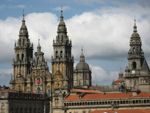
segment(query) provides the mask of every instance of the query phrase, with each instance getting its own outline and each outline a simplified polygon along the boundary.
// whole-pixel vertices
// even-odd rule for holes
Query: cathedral
[[[74,67],[74,58],[72,55],[72,42],[69,38],[67,34],[67,29],[66,25],[64,21],[63,12],[61,11],[60,21],[58,25],[56,38],[53,41],[53,55],[51,58],[52,72],[50,72],[48,67],[47,62],[42,51],[41,45],[39,39],[38,42],[37,51],[33,54],[33,43],[30,42],[28,31],[25,22],[24,13],[23,15],[22,24],[19,33],[19,37],[18,41],[14,45],[15,57],[13,60],[13,75],[9,83],[11,87],[0,86],[0,113],[65,113],[86,113],[107,112],[112,113],[119,112],[117,113],[130,112],[136,112],[136,109],[140,113],[148,113],[150,109],[150,71],[143,52],[142,48],[142,44],[140,36],[137,31],[136,21],[134,22],[133,31],[130,40],[130,48],[128,54],[128,65],[125,70],[125,77],[122,71],[119,72],[118,80],[113,81],[111,86],[104,86],[92,85],[92,72],[85,60],[83,49],[81,51],[80,60],[78,64]]]

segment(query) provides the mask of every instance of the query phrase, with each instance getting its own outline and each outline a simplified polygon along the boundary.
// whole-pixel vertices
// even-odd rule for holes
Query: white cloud
[[[94,66],[90,65],[90,66],[92,69],[92,84],[97,84],[102,85],[102,83],[105,83],[105,85],[108,84],[110,85],[114,79],[115,80],[118,79],[118,75],[119,71],[108,71],[108,72],[102,68],[98,66]]]
[[[27,6],[23,5],[6,5],[2,4],[4,5],[0,5],[0,9],[7,8],[25,8]]]
[[[133,30],[132,25],[133,27],[133,17],[130,12],[128,16],[127,12],[133,9],[129,7],[116,8],[110,7],[105,8],[100,9],[102,10],[97,10],[93,12],[86,12],[80,15],[76,15],[69,19],[65,20],[68,31],[68,35],[72,41],[73,45],[73,54],[75,59],[79,57],[80,53],[81,45],[85,46],[84,47],[84,51],[87,59],[115,60],[119,60],[126,59],[127,53],[129,49],[129,41]],[[50,60],[52,53],[53,55],[53,51],[52,44],[54,38],[55,40],[57,33],[57,26],[59,22],[55,14],[49,13],[31,13],[25,17],[31,41],[34,43],[34,49],[36,52],[37,43],[39,37],[41,40],[42,51],[44,52],[47,59]],[[14,44],[14,40],[18,40],[19,29],[21,25],[21,18],[16,18],[8,17],[5,21],[1,20],[0,21],[1,28],[0,29],[1,35],[0,33],[1,41],[1,48],[7,48],[0,57],[0,62],[12,61],[14,54],[13,46]],[[138,32],[142,38],[143,48],[144,52],[150,54],[149,49],[148,51],[149,45],[149,35],[150,23],[148,20],[150,17],[147,9],[136,5],[136,10],[135,11],[137,19]],[[144,15],[149,15],[145,18],[141,17]]]
[[[64,11],[70,9],[70,7],[68,6],[63,6],[62,9]],[[57,8],[52,8],[53,10],[60,11],[61,9],[61,7],[55,7]]]
[[[150,49],[150,42],[149,38],[150,34],[149,30],[150,28],[150,13],[148,12],[150,9],[146,7],[146,8],[136,5],[124,7],[104,7],[98,10],[91,12],[85,12],[80,15],[76,15],[69,19],[65,21],[67,28],[69,37],[72,41],[73,46],[73,50],[72,54],[74,55],[75,59],[79,58],[81,52],[80,50],[82,44],[84,47],[84,52],[86,56],[86,59],[113,60],[111,61],[126,59],[129,48],[129,41],[133,30],[132,25],[133,27],[133,17],[136,13],[137,21],[138,31],[141,37],[143,45],[142,47],[145,53],[150,54],[149,47]],[[46,59],[50,60],[53,53],[53,46],[52,48],[53,39],[55,39],[57,34],[57,28],[59,21],[55,14],[49,13],[29,13],[25,18],[29,33],[29,37],[31,41],[34,45],[34,51],[36,51],[37,44],[38,42],[38,38],[40,38],[40,42],[41,44],[42,50],[45,54]],[[14,40],[17,41],[22,18],[15,18],[9,17],[5,20],[0,20],[0,49],[1,53],[0,58],[0,63],[5,62],[12,63],[14,55]],[[108,80],[113,80],[116,76],[117,72],[111,71],[107,72],[103,69],[101,67],[93,66],[93,82],[100,82]],[[66,15],[64,11],[64,17]],[[133,15],[131,14],[133,10]]]

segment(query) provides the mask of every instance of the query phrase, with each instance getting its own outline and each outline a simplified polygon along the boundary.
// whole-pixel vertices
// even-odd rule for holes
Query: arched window
[[[5,104],[3,103],[1,103],[1,109],[5,109]]]
[[[37,88],[37,91],[40,95],[41,91],[40,88]]]
[[[24,108],[22,106],[22,102],[20,105],[20,109]]]
[[[36,107],[36,105],[35,103],[33,108],[34,108],[35,111]]]
[[[18,109],[18,105],[16,103],[16,109]]]
[[[71,54],[69,50],[68,55],[70,58],[71,56]]]
[[[50,90],[48,90],[48,95],[50,95]]]
[[[135,52],[135,48],[133,48],[133,52]]]
[[[79,79],[79,85],[81,85],[81,81]]]
[[[56,58],[58,58],[58,51],[56,51]]]
[[[25,109],[27,109],[27,104],[25,104]]]
[[[136,62],[133,62],[133,69],[136,69]]]
[[[63,95],[64,98],[66,96],[66,92],[64,92]]]
[[[19,54],[17,54],[17,61],[19,61]]]
[[[24,54],[22,54],[22,62],[24,59]]]
[[[63,42],[63,35],[61,38],[61,42]]]
[[[86,85],[86,79],[84,82],[84,85]]]
[[[138,46],[136,50],[138,53]]]
[[[63,52],[61,50],[60,54],[61,58],[63,56]]]
[[[39,64],[40,60],[39,56],[37,59],[37,64]]]

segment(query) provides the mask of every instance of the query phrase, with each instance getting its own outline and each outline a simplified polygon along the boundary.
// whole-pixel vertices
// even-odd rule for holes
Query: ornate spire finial
[[[24,9],[23,11],[23,21],[24,19]]]
[[[38,41],[37,52],[41,52],[40,40],[39,38]]]
[[[81,46],[81,52],[83,55],[83,46]]]
[[[61,5],[61,16],[63,11],[62,9],[63,9]]]
[[[136,20],[135,15],[134,18],[134,28],[133,26],[134,30],[133,32],[137,32]]]
[[[38,39],[38,46],[40,46],[40,39]]]
[[[83,51],[83,47],[82,45],[81,49],[80,62],[85,62]]]
[[[60,15],[61,21],[63,21],[63,14],[62,5],[61,7],[61,17]]]

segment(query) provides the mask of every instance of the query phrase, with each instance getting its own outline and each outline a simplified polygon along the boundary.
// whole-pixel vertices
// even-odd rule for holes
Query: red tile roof
[[[143,92],[139,94],[133,97],[150,97],[150,94],[145,92]]]
[[[113,82],[121,82],[125,80],[123,79],[119,79],[115,81]]]
[[[103,93],[103,92],[95,90],[91,90],[83,89],[70,89],[75,92],[79,92],[92,93],[97,93],[95,94]]]
[[[98,110],[90,112],[91,113],[115,113],[115,111],[118,113],[150,113],[150,110],[140,109],[122,109],[118,110]]]
[[[132,92],[130,92],[126,94],[124,93],[106,93],[105,95],[101,94],[85,94],[82,98],[78,98],[79,95],[69,95],[65,100],[65,101],[70,100],[86,100],[101,99],[113,99],[116,98],[114,99],[121,98],[128,98],[133,97],[131,98],[137,97],[141,97],[143,94],[143,97],[150,97],[150,94],[146,93],[147,92],[142,92],[136,96],[132,96]]]

